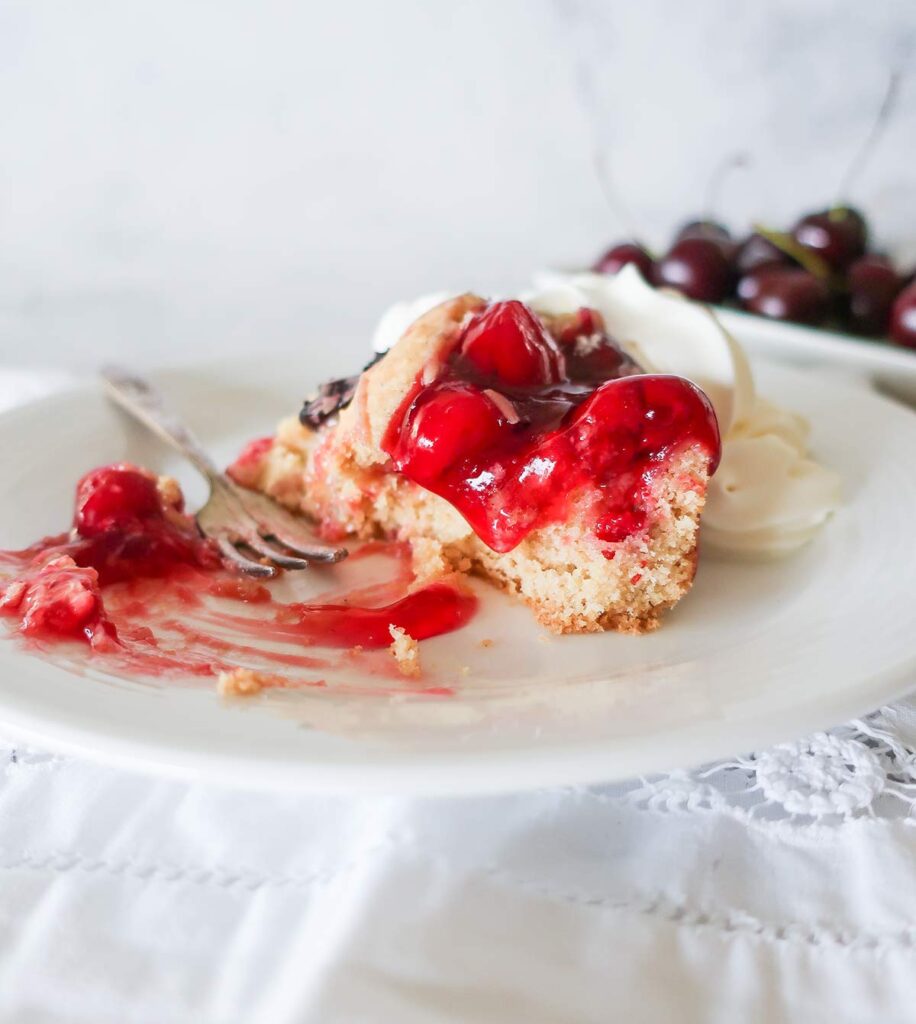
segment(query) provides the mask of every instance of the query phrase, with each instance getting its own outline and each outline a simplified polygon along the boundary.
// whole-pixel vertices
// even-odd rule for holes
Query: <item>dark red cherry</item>
[[[461,353],[481,373],[494,376],[508,384],[519,386],[543,385],[557,382],[564,377],[563,357],[555,342],[535,315],[522,303],[516,300],[493,303],[472,319],[465,329],[459,343]]]
[[[647,281],[651,280],[654,265],[654,261],[646,249],[636,243],[626,242],[615,245],[606,251],[593,265],[593,270],[600,273],[614,274],[627,264],[633,264]]]
[[[736,256],[735,263],[739,275],[744,275],[766,265],[786,265],[790,263],[790,258],[769,239],[758,233],[754,232],[741,243]]]
[[[833,209],[821,211],[802,217],[793,228],[792,235],[800,245],[822,257],[834,271],[840,271],[865,253],[867,242],[867,225],[861,214],[852,208],[838,207]]]
[[[891,311],[889,331],[891,339],[898,344],[909,348],[916,349],[916,280],[907,285],[896,297]]]
[[[765,266],[742,277],[738,283],[737,294],[743,308],[757,314],[779,320],[786,320],[806,324],[817,324],[823,321],[828,312],[830,304],[830,293],[826,283],[801,268],[789,266]]]
[[[551,332],[563,350],[567,375],[572,382],[600,382],[640,371],[635,362],[608,336],[603,319],[598,311],[587,307],[583,307],[573,313],[555,316],[551,321]]]
[[[711,303],[720,302],[730,291],[733,277],[730,263],[719,244],[707,238],[686,238],[677,242],[662,259],[657,262],[653,280],[655,284],[674,288],[690,298]]]
[[[735,256],[736,245],[729,230],[723,224],[709,220],[695,220],[686,223],[679,229],[675,237],[675,244],[686,239],[702,239],[713,242],[720,247],[726,258],[730,260]]]
[[[422,484],[434,482],[452,465],[489,447],[500,437],[506,421],[497,405],[484,393],[470,386],[455,383],[438,386],[422,393],[415,408],[408,415],[406,436],[402,442],[404,455],[398,461],[398,471],[408,468],[410,477]]]
[[[843,304],[844,322],[849,329],[856,333],[871,336],[882,336],[887,333],[892,306],[902,284],[901,278],[887,258],[876,254],[869,254],[853,262],[848,269],[846,281],[847,289]]]
[[[77,486],[74,524],[81,537],[92,537],[113,529],[122,529],[139,521],[162,516],[162,507],[155,476],[125,462],[100,468],[85,475]]]

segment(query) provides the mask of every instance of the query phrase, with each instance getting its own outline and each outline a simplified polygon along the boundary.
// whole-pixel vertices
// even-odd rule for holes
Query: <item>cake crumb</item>
[[[491,648],[494,644],[493,640],[489,638],[485,638],[480,641],[479,646],[485,649]]]
[[[184,502],[183,494],[177,480],[172,477],[164,475],[157,476],[157,490],[164,505],[178,509],[182,509]]]
[[[466,677],[470,675],[470,666],[464,665],[460,667],[459,671],[462,676]]]
[[[224,671],[219,674],[217,685],[217,692],[224,697],[245,697],[252,696],[260,692],[265,686],[269,684],[269,680],[262,674],[248,668],[236,668],[229,671]]]
[[[397,662],[400,672],[406,677],[418,677],[421,673],[421,668],[418,641],[409,635],[406,630],[391,623],[388,628],[393,641],[389,649]]]

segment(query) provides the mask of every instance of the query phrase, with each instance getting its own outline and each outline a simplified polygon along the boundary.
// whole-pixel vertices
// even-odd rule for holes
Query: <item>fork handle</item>
[[[161,439],[187,458],[212,484],[225,485],[227,481],[219,469],[212,461],[190,430],[167,408],[161,395],[149,381],[118,366],[108,366],[103,369],[101,374],[107,393],[112,400]]]

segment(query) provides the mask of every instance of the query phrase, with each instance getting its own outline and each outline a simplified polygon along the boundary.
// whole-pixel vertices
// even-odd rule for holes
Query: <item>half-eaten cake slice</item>
[[[271,443],[251,447],[231,469],[236,480],[312,517],[327,537],[394,537],[411,543],[417,574],[424,578],[451,571],[473,572],[522,597],[542,624],[557,632],[648,631],[689,589],[696,569],[698,530],[708,479],[719,459],[719,432],[711,403],[695,385],[680,377],[645,374],[606,333],[599,314],[589,309],[558,317],[540,317],[519,301],[492,302],[467,294],[441,304],[414,322],[395,345],[358,377],[326,384],[297,417],[283,422]]]

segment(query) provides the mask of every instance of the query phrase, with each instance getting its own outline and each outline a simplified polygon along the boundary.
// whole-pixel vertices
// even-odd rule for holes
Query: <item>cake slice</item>
[[[599,314],[587,308],[564,316],[539,317],[519,301],[493,302],[468,294],[442,303],[414,322],[395,345],[358,377],[326,384],[297,417],[284,421],[270,444],[256,443],[231,467],[234,478],[313,518],[327,538],[383,537],[409,541],[420,578],[456,571],[476,573],[524,599],[541,624],[558,633],[600,631],[644,632],[656,628],[661,613],[688,592],[696,570],[698,529],[709,477],[719,461],[719,434],[714,412],[704,393],[684,378],[645,374],[607,335]]]

